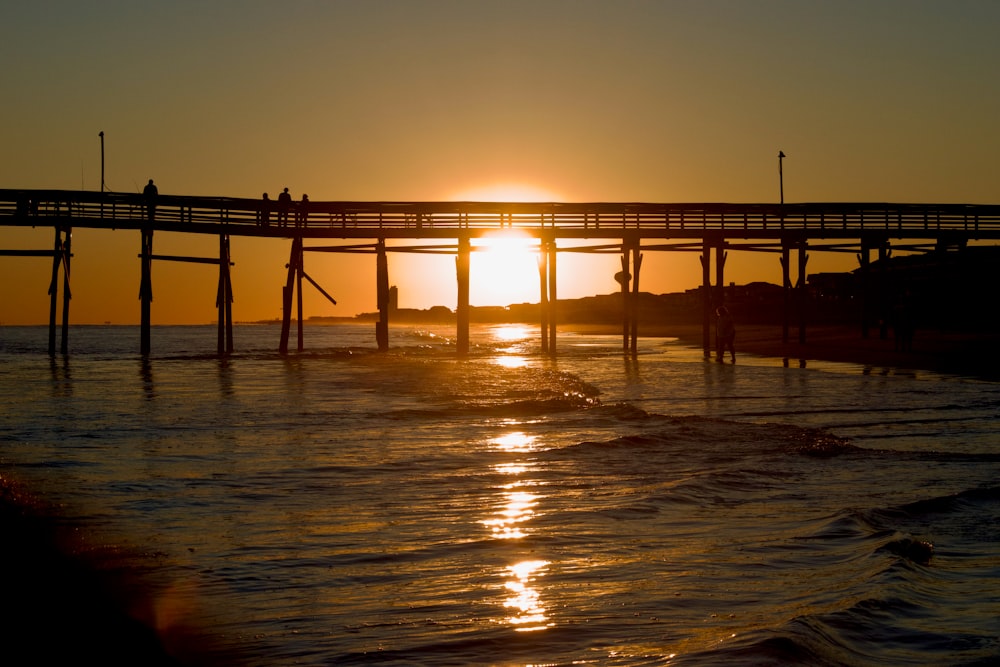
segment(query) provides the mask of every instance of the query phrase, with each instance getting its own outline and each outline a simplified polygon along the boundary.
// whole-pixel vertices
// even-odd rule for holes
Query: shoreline
[[[812,327],[806,330],[806,342],[798,343],[798,327],[789,328],[789,343],[782,343],[782,327],[777,325],[751,325],[737,327],[735,344],[738,364],[740,353],[797,362],[822,361],[859,364],[863,366],[926,370],[946,374],[963,375],[989,380],[1000,380],[1000,334],[918,331],[910,351],[898,351],[891,333],[884,339],[880,338],[877,326],[870,329],[868,338],[863,338],[860,329],[841,325]],[[675,338],[683,344],[698,348],[703,347],[703,330],[701,325],[640,325],[639,334],[640,338]],[[622,326],[611,325],[565,324],[559,328],[568,333],[603,335],[622,335]],[[714,326],[709,334],[714,358]]]
[[[918,330],[909,351],[897,350],[891,331],[883,340],[877,327],[871,327],[867,338],[862,337],[860,326],[838,325],[816,325],[806,329],[804,343],[798,343],[798,326],[789,327],[789,343],[782,342],[782,327],[778,325],[738,325],[735,343],[738,363],[740,354],[750,354],[802,365],[811,361],[820,361],[857,364],[865,367],[917,369],[994,381],[1000,380],[1000,332],[964,332],[933,329]],[[684,345],[700,349],[704,345],[702,324],[639,323],[639,338],[674,338]],[[573,334],[621,336],[622,323],[582,323],[564,322],[557,325],[557,332]],[[370,327],[371,322],[354,318],[327,318],[320,321],[304,320],[307,326],[346,325]],[[455,322],[419,321],[393,321],[390,326],[455,326]],[[478,326],[514,324],[535,328],[538,322],[497,322],[475,321]],[[267,322],[239,322],[240,326],[264,326],[280,324],[278,320]],[[216,323],[203,324],[159,325],[153,326],[207,327]],[[711,352],[714,357],[714,324],[710,331]],[[1,325],[8,326],[43,327],[47,325]],[[112,326],[133,327],[139,325],[121,324]],[[110,326],[80,324],[75,326]]]

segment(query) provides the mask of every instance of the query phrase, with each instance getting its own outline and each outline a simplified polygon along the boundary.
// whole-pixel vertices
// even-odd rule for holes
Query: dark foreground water
[[[195,621],[220,652],[254,665],[667,665],[735,664],[986,665],[1000,658],[1000,384],[927,373],[831,364],[785,369],[780,361],[742,357],[736,365],[705,363],[700,352],[663,339],[644,340],[636,358],[621,355],[619,337],[560,335],[558,359],[543,358],[532,329],[501,327],[475,329],[470,359],[456,360],[447,330],[394,329],[391,353],[374,353],[371,327],[314,327],[307,330],[307,353],[280,357],[275,326],[238,327],[236,356],[215,359],[212,327],[155,327],[151,360],[138,358],[138,330],[126,327],[74,328],[70,358],[48,359],[44,328],[0,328],[0,474],[21,480],[83,525],[92,545],[144,572],[153,604],[148,617],[168,639],[173,628]]]

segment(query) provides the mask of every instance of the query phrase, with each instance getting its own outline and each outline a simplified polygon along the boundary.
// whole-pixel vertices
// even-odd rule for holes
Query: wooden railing
[[[316,236],[378,236],[381,230],[416,238],[457,230],[490,230],[512,228],[538,232],[543,230],[575,236],[612,236],[630,229],[646,238],[719,232],[727,236],[772,236],[784,232],[802,231],[814,236],[883,232],[891,236],[930,237],[944,233],[955,233],[972,238],[1000,238],[1000,205],[857,203],[747,204],[705,203],[606,203],[402,202],[310,202],[304,207],[297,201],[285,211],[274,201],[240,198],[162,195],[156,198],[152,228],[217,234],[221,225],[232,234],[293,235],[297,229]],[[0,225],[70,225],[80,227],[139,228],[150,224],[146,199],[139,194],[52,190],[7,190],[0,190]]]

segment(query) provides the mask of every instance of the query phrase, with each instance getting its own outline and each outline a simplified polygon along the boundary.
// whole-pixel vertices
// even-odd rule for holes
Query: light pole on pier
[[[779,150],[778,158],[779,160],[779,184],[780,202],[783,206],[784,199],[783,198],[783,181],[782,160],[786,157],[783,151]]]
[[[104,166],[105,162],[104,157],[104,132],[100,130],[99,134],[101,147],[101,193],[105,192],[105,183]]]

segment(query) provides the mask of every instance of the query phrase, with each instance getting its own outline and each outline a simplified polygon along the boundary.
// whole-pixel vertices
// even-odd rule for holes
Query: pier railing
[[[647,237],[700,235],[710,231],[735,236],[774,236],[800,230],[814,236],[855,235],[860,232],[883,232],[893,236],[927,237],[954,232],[970,238],[1000,238],[1000,205],[860,203],[745,204],[711,203],[616,203],[400,202],[296,202],[284,209],[274,200],[197,196],[158,195],[151,219],[146,198],[140,194],[53,190],[0,190],[0,225],[68,225],[83,227],[174,229],[187,232],[219,233],[221,227],[233,234],[285,236],[299,234],[321,237],[372,237],[387,233],[412,237],[438,236],[460,230],[483,231],[515,228],[536,233],[544,230],[569,236],[617,236],[628,229]]]

